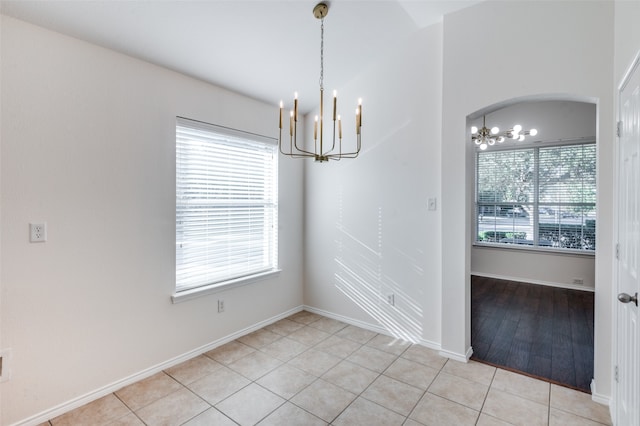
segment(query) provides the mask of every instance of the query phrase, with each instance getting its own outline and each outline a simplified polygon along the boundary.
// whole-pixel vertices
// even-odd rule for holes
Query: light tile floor
[[[44,425],[221,425],[296,425],[376,425],[439,426],[456,425],[611,425],[608,407],[592,402],[589,395],[475,362],[461,363],[441,357],[435,351],[308,312],[302,311],[174,367],[119,390],[105,397],[53,419]]]

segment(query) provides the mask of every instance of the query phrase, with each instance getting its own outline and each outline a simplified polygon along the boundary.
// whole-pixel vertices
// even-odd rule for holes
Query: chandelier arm
[[[308,154],[304,156],[315,156],[315,153],[302,149],[297,145],[297,121],[296,123],[295,121],[294,126],[293,144],[296,150],[297,151],[306,154]],[[290,151],[293,152],[293,150]]]
[[[359,155],[361,148],[361,139],[360,135],[358,135],[357,140],[357,150],[352,152],[344,153],[340,152],[339,154],[329,154],[325,156],[329,158],[331,159],[335,159],[336,157],[343,158],[355,158]]]
[[[280,129],[279,142],[279,150],[281,154],[289,156],[293,158],[302,158],[315,157],[315,153],[300,149],[297,145],[297,138],[295,135],[298,133],[294,131],[294,136],[290,136],[290,147],[289,152],[283,151],[282,136],[282,129]],[[297,152],[293,151],[294,145]]]
[[[330,149],[323,153],[321,154],[323,155],[327,155],[331,153],[335,148],[335,138],[336,124],[334,120],[333,125],[333,130],[332,145]]]
[[[315,156],[315,153],[305,150],[301,149],[296,146],[296,152],[290,151],[294,154],[292,155],[301,155],[305,154],[305,156]],[[301,153],[303,154],[298,154]]]
[[[290,152],[283,151],[281,144],[280,145],[280,150],[281,154],[289,156],[293,158],[302,158],[313,157],[316,155],[312,153],[307,151],[301,151],[295,152],[292,150],[288,151]]]

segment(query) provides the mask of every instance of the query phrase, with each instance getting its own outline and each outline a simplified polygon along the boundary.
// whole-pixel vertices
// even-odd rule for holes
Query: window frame
[[[278,192],[279,159],[276,139],[256,134],[182,117],[176,117],[175,128],[175,147],[176,151],[174,181],[175,185],[176,201],[175,205],[174,252],[174,291],[171,297],[173,303],[189,300],[206,295],[257,282],[276,276],[281,272],[278,262],[278,211],[279,207]],[[272,194],[269,210],[272,218],[268,223],[272,225],[271,236],[268,240],[270,253],[269,267],[259,270],[253,267],[251,271],[238,272],[231,276],[203,284],[188,286],[179,286],[178,277],[178,244],[179,240],[178,209],[186,204],[179,201],[179,175],[180,171],[178,150],[179,146],[179,126],[198,132],[205,132],[211,134],[211,142],[215,143],[216,138],[220,140],[229,139],[219,143],[223,146],[231,144],[236,140],[238,147],[254,144],[259,144],[262,148],[256,148],[256,152],[262,151],[266,148],[272,152],[273,169],[271,177],[273,184],[270,191],[264,190]],[[241,203],[246,200],[231,197],[227,202],[233,199]]]
[[[483,151],[478,148],[474,148],[473,203],[473,226],[472,243],[473,247],[507,250],[533,251],[541,253],[586,256],[595,256],[596,249],[591,250],[545,246],[539,246],[539,207],[552,203],[541,203],[539,199],[539,153],[541,149],[568,146],[593,145],[596,151],[595,156],[596,164],[595,177],[597,180],[597,147],[596,138],[589,138],[571,139],[559,141],[531,142],[506,142],[502,145],[494,145]],[[478,178],[480,153],[526,150],[533,150],[534,160],[533,195],[534,200],[530,204],[534,213],[532,221],[533,227],[534,245],[514,244],[495,242],[479,241],[479,217],[478,213],[479,203],[479,183]],[[596,230],[597,228],[597,199],[592,203],[554,203],[554,206],[563,205],[577,206],[580,204],[584,207],[593,207],[596,215]],[[515,202],[500,202],[501,205],[521,205],[525,203]]]

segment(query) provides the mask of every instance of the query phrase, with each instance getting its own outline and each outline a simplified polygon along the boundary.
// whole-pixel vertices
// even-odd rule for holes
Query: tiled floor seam
[[[283,398],[285,402],[277,407],[266,416],[257,422],[256,424],[258,424],[276,411],[284,405],[284,404],[289,403],[302,410],[317,418],[323,420],[315,414],[300,406],[296,404],[291,400],[295,398],[295,396],[301,393],[319,380],[321,380],[321,376],[315,376],[315,379],[307,385],[300,389],[293,395],[289,398]],[[317,347],[321,343],[333,336],[341,330],[331,333],[327,337],[316,343],[310,346],[307,350],[313,349]],[[252,382],[270,392],[274,393],[274,392],[258,383],[258,380],[273,371],[274,369],[267,372]],[[326,424],[331,425],[353,402],[352,400],[347,407],[339,413],[329,422]],[[311,325],[312,323],[307,324],[298,323],[303,325],[303,327],[309,327],[313,328],[317,330],[324,331]],[[281,365],[289,364],[290,359],[284,362]],[[282,335],[282,338],[289,337],[291,333],[287,335]],[[342,363],[347,358],[340,358]],[[260,348],[255,348],[255,349],[264,353]],[[358,398],[359,394],[354,400]],[[341,387],[343,389],[348,391],[348,390]],[[280,396],[282,399],[282,395],[277,395]],[[348,339],[352,341],[354,340]]]
[[[258,383],[259,379],[265,376],[270,373],[265,373],[264,375],[252,382],[266,390],[273,393],[281,398],[285,400],[285,402],[272,411],[266,416],[255,424],[259,424],[262,421],[268,417],[280,408],[287,403],[289,403],[302,410],[319,419],[321,419],[317,415],[302,407],[293,402],[292,400],[295,396],[299,394],[311,386],[316,382],[321,379],[321,377],[317,377],[307,385],[302,388],[296,393],[289,398],[285,398],[262,385]]]
[[[284,402],[276,407],[271,411],[268,413],[263,417],[257,421],[254,425],[259,425],[259,423],[263,421],[271,415],[278,410],[288,402],[290,401],[286,400]],[[234,420],[227,416],[229,418],[233,421]]]
[[[409,417],[406,415],[402,414],[390,408],[384,406],[363,396],[367,389],[369,389],[380,377],[384,375],[384,371],[385,373],[393,363],[398,360],[401,356],[408,348],[407,348],[397,355],[391,354],[397,357],[381,372],[375,372],[379,374],[358,394],[356,396],[351,402],[328,423],[329,425],[333,425],[336,420],[346,411],[351,407],[358,398],[362,398],[370,402],[379,406],[384,409],[391,411],[405,418],[404,424]],[[410,411],[411,414],[426,392],[425,390],[414,406]],[[356,342],[362,346],[366,346],[373,338],[373,337],[363,344]],[[343,389],[350,392],[349,390],[337,385]],[[349,357],[341,359],[344,361]],[[330,335],[336,335],[334,333]],[[319,345],[322,342],[318,342]],[[299,394],[302,390],[298,392]],[[325,340],[327,339],[323,339],[323,341]],[[372,348],[372,346],[368,346]],[[362,367],[365,368],[367,367]],[[372,371],[374,370],[369,370]],[[403,383],[405,382],[400,382]]]
[[[493,372],[487,391],[483,399],[483,401],[479,411],[478,419],[476,420],[476,424],[478,423],[483,412],[485,404],[490,392],[494,382],[497,371],[497,367]],[[498,419],[501,420],[503,419]]]
[[[123,418],[131,414],[135,415],[143,424],[146,424],[138,415],[136,411],[131,408],[127,403],[116,394],[116,392],[113,392],[114,397],[116,398],[131,411],[128,413],[122,416],[118,419],[114,419],[114,420],[118,420]],[[137,408],[140,409],[144,407],[142,407]]]

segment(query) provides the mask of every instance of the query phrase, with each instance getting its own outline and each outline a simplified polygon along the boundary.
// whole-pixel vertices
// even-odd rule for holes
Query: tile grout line
[[[362,398],[370,402],[379,406],[384,409],[388,410],[401,416],[405,418],[403,422],[404,424],[408,418],[408,417],[381,405],[374,401],[372,401],[363,396],[367,389],[368,389],[382,376],[383,376],[385,371],[387,371],[390,366],[401,357],[401,355],[409,348],[405,348],[399,355],[393,354],[396,358],[380,373],[376,372],[378,375],[358,394],[356,396],[340,413],[338,413],[330,423],[330,426],[337,419],[339,418],[341,414],[345,412],[358,398]],[[374,336],[365,343],[360,346],[363,347],[373,340]],[[346,362],[346,358],[342,360]],[[381,352],[388,353],[388,352],[381,351]],[[379,336],[379,333],[375,334]]]
[[[481,415],[482,416],[485,404],[494,382],[498,369],[494,367],[494,370],[492,375],[491,380],[487,389],[487,391],[483,399],[483,401],[479,411],[478,417],[476,421],[476,426],[480,420]]]
[[[291,339],[293,340],[306,346],[306,349],[292,358],[286,361],[284,361],[275,357],[273,357],[283,363],[274,368],[266,372],[255,380],[248,378],[252,382],[246,386],[241,389],[243,389],[251,384],[255,384],[265,390],[283,399],[285,401],[262,418],[256,424],[262,421],[272,414],[286,403],[289,403],[298,408],[323,421],[323,419],[303,408],[291,401],[294,397],[302,392],[311,386],[319,380],[322,380],[322,376],[316,376],[313,374],[289,364],[289,361],[299,356],[308,351],[314,349],[318,345],[333,336],[340,331],[346,327],[346,326],[332,333],[327,332],[311,325],[312,324],[319,320],[319,319],[308,324],[298,323],[303,326],[294,331],[294,332],[309,327],[321,331],[325,332],[329,335],[314,344],[315,345],[307,345],[295,339]],[[284,398],[258,383],[257,382],[260,378],[264,377],[283,365],[288,365],[292,368],[295,368],[306,373],[311,375],[316,378],[289,398]],[[266,345],[264,347],[258,348],[254,346],[248,345],[254,349],[263,353],[266,355],[271,356],[262,350]],[[281,335],[278,333],[281,337],[275,341],[277,341],[286,337],[291,338],[289,337],[293,332],[287,335]],[[343,412],[340,412],[334,419],[326,423],[330,424]],[[241,390],[240,389],[220,402],[225,400]],[[346,358],[337,357],[342,361],[339,362],[345,361]],[[361,345],[359,346],[361,347],[365,345],[358,342],[355,342]],[[242,359],[250,354],[248,354],[238,359]],[[353,401],[344,409],[349,407]],[[325,353],[327,352],[321,351],[319,351]],[[367,342],[371,340],[370,338]],[[347,340],[354,341],[349,339]]]
[[[138,416],[137,412],[133,410],[130,406],[117,395],[116,392],[111,393],[124,405],[129,409],[129,413],[120,417],[119,419],[115,419],[117,420],[121,419],[130,414],[132,414],[139,420],[144,424],[146,425],[146,423]]]

